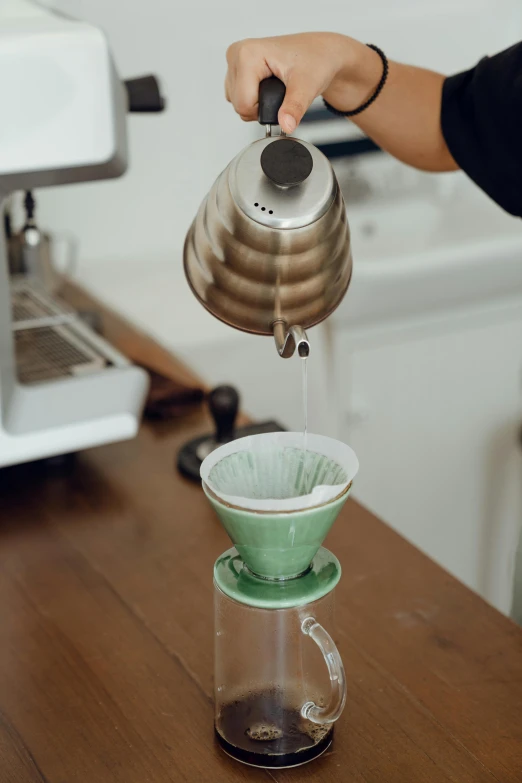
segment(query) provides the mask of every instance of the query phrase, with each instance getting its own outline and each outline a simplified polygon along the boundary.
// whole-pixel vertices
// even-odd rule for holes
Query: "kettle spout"
[[[286,323],[280,320],[275,322],[273,326],[273,330],[277,351],[282,358],[288,358],[292,356],[297,348],[298,353],[301,358],[308,357],[310,350],[310,344],[305,330],[300,326],[292,326],[288,329]]]

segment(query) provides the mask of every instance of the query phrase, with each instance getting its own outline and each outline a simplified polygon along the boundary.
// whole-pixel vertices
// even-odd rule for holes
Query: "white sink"
[[[348,209],[348,213],[354,258],[358,260],[389,260],[406,255],[414,255],[430,249],[436,241],[437,230],[440,225],[441,215],[440,207],[426,200],[420,201],[409,199],[396,204],[384,205],[380,204],[373,206],[369,205]]]
[[[447,194],[421,194],[418,198],[402,197],[387,202],[382,199],[348,206],[348,220],[351,228],[354,265],[353,280],[348,293],[333,317],[338,322],[372,322],[503,298],[522,294],[522,221],[505,213],[461,174],[457,185]]]

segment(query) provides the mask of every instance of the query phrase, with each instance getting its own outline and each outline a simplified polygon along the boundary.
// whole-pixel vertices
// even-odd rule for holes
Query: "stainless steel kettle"
[[[350,238],[344,201],[333,170],[327,158],[312,144],[283,135],[272,137],[272,126],[277,124],[277,115],[285,94],[285,85],[274,76],[261,82],[259,93],[259,122],[266,126],[266,137],[251,144],[236,156],[218,178],[202,204],[187,234],[184,250],[184,263],[187,279],[196,297],[218,319],[238,329],[251,333],[274,336],[279,354],[286,359],[297,349],[301,357],[309,354],[309,344],[305,329],[323,321],[339,305],[349,285],[352,269]]]

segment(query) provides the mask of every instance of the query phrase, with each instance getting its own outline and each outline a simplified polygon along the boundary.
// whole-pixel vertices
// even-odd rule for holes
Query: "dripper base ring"
[[[341,567],[337,558],[327,549],[320,547],[306,572],[297,578],[277,580],[256,577],[246,566],[243,560],[235,548],[228,549],[214,564],[214,582],[216,587],[229,598],[243,604],[260,608],[279,609],[301,606],[318,600],[332,591],[339,582],[341,575]]]

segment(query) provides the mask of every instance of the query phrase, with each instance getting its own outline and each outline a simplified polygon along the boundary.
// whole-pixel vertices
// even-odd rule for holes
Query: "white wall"
[[[49,228],[71,230],[80,238],[82,265],[98,259],[142,258],[144,266],[152,255],[171,256],[173,264],[179,264],[183,237],[199,204],[215,177],[236,153],[258,133],[257,127],[243,125],[223,98],[226,46],[238,38],[320,29],[344,32],[381,45],[391,57],[447,71],[465,68],[486,52],[494,52],[518,37],[520,0],[343,0],[339,2],[308,0],[265,1],[227,0],[188,3],[171,0],[47,0],[47,4],[103,27],[109,36],[119,72],[123,78],[154,71],[161,76],[169,106],[164,116],[129,116],[131,168],[122,180],[60,188],[40,194],[40,218]],[[173,295],[188,295],[186,289]]]

